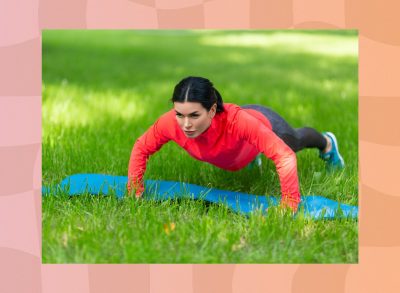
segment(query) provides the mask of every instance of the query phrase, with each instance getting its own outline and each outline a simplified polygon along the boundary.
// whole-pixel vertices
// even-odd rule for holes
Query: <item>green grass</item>
[[[77,173],[99,173],[126,176],[130,152],[135,141],[161,114],[173,107],[169,101],[175,84],[184,77],[190,75],[204,76],[212,80],[226,102],[241,104],[258,103],[270,107],[279,113],[294,127],[311,126],[321,131],[331,131],[336,134],[346,165],[344,172],[326,173],[324,162],[319,159],[316,150],[304,150],[298,153],[298,171],[302,195],[317,194],[349,204],[358,205],[358,148],[357,35],[353,32],[263,31],[43,31],[43,155],[42,164],[43,185],[57,184],[65,177]],[[354,220],[313,221],[299,217],[294,220],[273,209],[266,218],[256,213],[249,218],[233,213],[223,206],[188,200],[158,202],[152,201],[118,200],[113,197],[95,197],[87,195],[70,198],[64,195],[43,197],[42,205],[43,263],[50,263],[287,263],[354,263],[358,261],[358,222]],[[258,169],[229,172],[195,160],[172,142],[150,158],[145,178],[180,181],[255,194],[280,195],[279,181],[272,162],[264,158],[261,173]],[[163,226],[175,223],[175,229],[167,233]]]

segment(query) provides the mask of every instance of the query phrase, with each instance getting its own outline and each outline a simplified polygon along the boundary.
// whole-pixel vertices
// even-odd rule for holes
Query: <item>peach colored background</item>
[[[400,4],[397,0],[378,1],[354,0],[267,0],[75,0],[1,0],[0,5],[0,292],[81,292],[85,293],[116,292],[220,292],[400,292],[399,264],[400,260],[400,194],[397,184],[400,180],[400,172],[396,169],[400,164],[400,55],[400,19],[398,15]],[[360,256],[358,265],[58,265],[41,265],[41,29],[92,29],[96,28],[125,29],[219,28],[261,29],[326,28],[359,30],[359,71],[360,223]]]

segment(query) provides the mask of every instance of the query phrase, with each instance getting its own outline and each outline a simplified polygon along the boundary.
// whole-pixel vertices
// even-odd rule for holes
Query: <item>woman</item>
[[[160,117],[135,143],[131,155],[128,170],[128,192],[135,191],[136,197],[140,197],[144,191],[143,184],[143,177],[149,156],[159,150],[168,141],[173,140],[193,157],[199,160],[207,162],[225,170],[236,171],[248,165],[257,158],[258,153],[263,153],[275,163],[281,186],[282,200],[282,205],[296,211],[300,200],[300,196],[295,152],[299,151],[304,148],[318,148],[320,152],[320,157],[327,162],[328,167],[344,168],[344,162],[338,151],[338,146],[335,136],[329,132],[322,134],[309,127],[294,129],[281,117],[270,109],[257,105],[249,105],[240,107],[234,104],[223,104],[221,96],[208,79],[200,77],[187,77],[179,82],[175,87],[172,99],[174,108]]]

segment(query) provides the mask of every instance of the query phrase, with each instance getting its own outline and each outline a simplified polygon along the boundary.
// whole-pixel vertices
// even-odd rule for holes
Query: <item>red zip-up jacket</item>
[[[128,182],[127,187],[129,191],[134,188],[138,198],[143,192],[143,176],[145,172],[148,158],[166,143],[172,140],[187,151],[195,159],[209,163],[223,169],[233,171],[241,169],[250,163],[261,152],[275,163],[281,186],[282,198],[282,203],[296,210],[300,199],[299,185],[298,181],[296,155],[272,130],[269,120],[260,112],[250,109],[241,109],[238,105],[225,103],[224,111],[215,115],[208,129],[196,138],[187,138],[177,123],[174,109],[162,115],[136,142],[131,153],[128,170]]]

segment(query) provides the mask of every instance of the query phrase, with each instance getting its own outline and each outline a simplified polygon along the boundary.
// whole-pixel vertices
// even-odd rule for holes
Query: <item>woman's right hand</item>
[[[126,186],[128,193],[128,197],[133,197],[135,194],[135,196],[137,199],[142,197],[144,190],[143,184],[137,184],[137,186],[136,187],[132,180],[129,180]]]
[[[289,197],[285,197],[283,198],[282,199],[280,205],[283,209],[288,209],[292,210],[293,213],[296,213],[298,209],[300,202],[300,200],[294,199]]]

